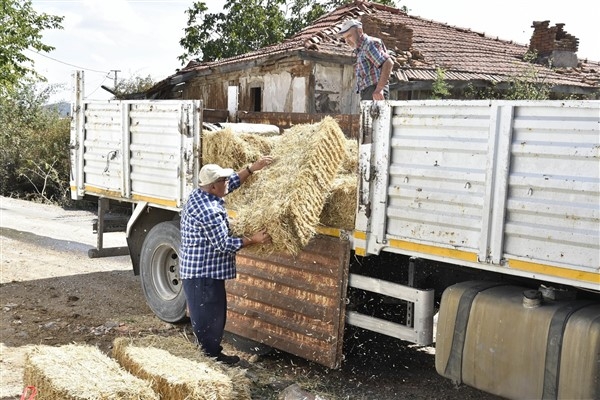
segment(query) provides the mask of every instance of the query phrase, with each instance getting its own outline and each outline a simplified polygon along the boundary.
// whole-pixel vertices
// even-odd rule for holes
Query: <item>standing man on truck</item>
[[[347,44],[353,48],[357,58],[354,68],[357,81],[357,93],[360,93],[361,100],[371,100],[375,101],[389,99],[389,87],[388,82],[393,66],[393,61],[384,44],[380,39],[369,36],[364,33],[361,22],[354,19],[344,20],[339,33]]]
[[[225,287],[225,280],[236,278],[235,255],[243,247],[255,244],[266,244],[271,242],[271,236],[264,230],[255,233],[249,237],[235,237],[230,234],[228,215],[222,198],[230,192],[240,187],[250,175],[272,163],[272,157],[265,156],[236,173],[230,168],[222,168],[215,164],[208,164],[202,167],[199,174],[199,187],[191,193],[181,212],[180,276],[187,303],[191,325],[198,342],[205,354],[229,365],[239,363],[239,357],[222,354],[221,343],[226,322],[227,307]]]

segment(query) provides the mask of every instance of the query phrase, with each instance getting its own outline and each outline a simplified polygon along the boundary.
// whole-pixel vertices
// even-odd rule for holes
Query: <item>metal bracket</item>
[[[94,224],[97,235],[97,248],[88,250],[88,258],[95,258],[128,255],[130,249],[126,246],[121,247],[103,248],[103,234],[106,232],[110,232],[121,231],[110,227],[105,219],[105,212],[109,210],[109,199],[105,198],[98,198],[98,216],[97,220]],[[122,229],[123,232],[126,229]]]

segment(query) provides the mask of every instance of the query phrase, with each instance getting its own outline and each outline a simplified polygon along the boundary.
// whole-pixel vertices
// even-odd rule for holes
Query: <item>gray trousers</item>
[[[367,87],[360,92],[361,101],[364,100],[373,100],[373,93],[376,87],[376,85],[372,85]],[[386,85],[383,91],[384,97],[387,101],[389,98],[389,87],[390,86]]]

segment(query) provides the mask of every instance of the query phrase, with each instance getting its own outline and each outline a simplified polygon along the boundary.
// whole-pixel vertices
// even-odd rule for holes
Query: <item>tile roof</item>
[[[306,57],[318,57],[323,60],[333,56],[352,58],[352,49],[337,36],[341,22],[348,18],[362,19],[365,32],[381,38],[389,49],[397,54],[394,75],[397,81],[435,81],[437,67],[445,69],[445,79],[462,81],[481,80],[500,82],[535,68],[539,78],[552,85],[598,88],[600,84],[600,62],[581,60],[576,68],[552,68],[539,64],[532,64],[522,60],[529,46],[488,36],[471,30],[408,15],[399,9],[360,0],[356,0],[323,16],[291,38],[277,44],[244,54],[222,60],[202,63],[191,62],[174,76],[192,72],[199,73],[236,64],[283,58],[293,53]]]

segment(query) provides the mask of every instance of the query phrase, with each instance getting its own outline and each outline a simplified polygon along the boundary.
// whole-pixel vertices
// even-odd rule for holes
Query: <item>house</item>
[[[331,114],[357,115],[359,98],[355,91],[352,50],[338,35],[341,22],[348,18],[361,19],[365,33],[381,38],[395,55],[395,65],[390,81],[390,99],[423,99],[431,97],[431,90],[440,70],[444,70],[444,81],[452,86],[452,98],[463,98],[468,86],[483,88],[493,85],[498,89],[506,88],[517,76],[532,76],[551,87],[552,96],[600,96],[600,63],[577,59],[578,39],[565,31],[563,23],[551,27],[549,21],[533,22],[533,32],[529,46],[488,36],[484,34],[409,15],[398,9],[376,3],[356,0],[323,16],[291,38],[280,43],[234,57],[212,62],[191,62],[184,68],[154,86],[147,92],[148,98],[164,98],[203,99],[205,108],[229,111],[230,117],[249,120],[252,113],[273,113],[271,117],[277,119],[279,113]],[[529,50],[537,52],[538,57],[533,63],[524,59]]]

